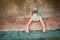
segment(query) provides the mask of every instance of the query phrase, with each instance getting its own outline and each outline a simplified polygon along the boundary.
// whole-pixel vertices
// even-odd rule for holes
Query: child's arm
[[[40,20],[43,27],[43,32],[46,32],[46,28],[43,22],[42,17]]]
[[[29,28],[31,21],[32,23],[32,19],[30,19],[27,25],[26,32],[29,32],[29,30],[30,26]]]

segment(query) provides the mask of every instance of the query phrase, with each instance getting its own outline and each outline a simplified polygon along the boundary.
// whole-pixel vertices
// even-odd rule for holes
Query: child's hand
[[[47,31],[43,29],[43,32],[45,32]]]
[[[30,26],[29,28],[31,21],[32,23],[32,19],[30,19],[27,25],[26,31],[28,34],[30,30]]]
[[[26,30],[26,33],[29,33],[29,30]]]
[[[26,32],[29,33],[29,29],[26,29]]]

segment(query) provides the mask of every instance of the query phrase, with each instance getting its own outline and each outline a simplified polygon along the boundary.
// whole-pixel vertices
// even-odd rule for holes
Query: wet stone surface
[[[41,31],[43,30],[32,30],[28,33],[27,33],[24,31],[19,31],[21,30],[15,31],[0,31],[0,39],[4,38],[3,39],[5,38],[10,39],[8,38],[17,39],[32,39],[45,38],[56,37],[60,37],[60,29],[56,29],[54,30],[47,30],[47,32],[45,33]]]

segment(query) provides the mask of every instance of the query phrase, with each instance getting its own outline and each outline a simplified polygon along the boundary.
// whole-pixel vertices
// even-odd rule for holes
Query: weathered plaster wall
[[[37,6],[35,5],[37,2],[38,6],[43,13],[43,17],[60,17],[60,0],[39,0],[41,1],[33,0],[0,0],[0,18],[15,17],[30,17],[31,15],[31,13],[30,12]]]

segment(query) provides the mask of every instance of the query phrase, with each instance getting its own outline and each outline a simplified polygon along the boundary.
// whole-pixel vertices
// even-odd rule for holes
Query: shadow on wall
[[[51,8],[51,6],[53,10],[52,11],[52,16],[56,17],[60,17],[60,0],[46,0],[47,3],[48,1],[49,6],[47,6]]]
[[[60,0],[55,0],[55,2],[53,1],[54,6],[53,6],[55,9],[55,15],[56,13],[57,17],[60,17]],[[55,4],[56,4],[56,5],[55,6]]]

